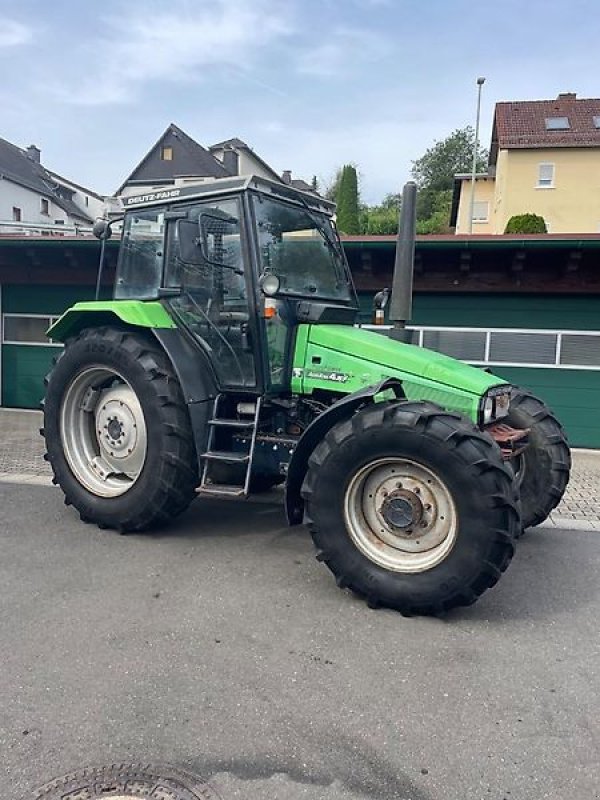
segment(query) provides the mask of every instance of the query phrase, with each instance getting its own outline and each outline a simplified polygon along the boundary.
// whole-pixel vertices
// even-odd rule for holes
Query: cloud
[[[33,39],[33,30],[20,22],[9,20],[3,20],[0,30],[0,48],[9,47],[13,47],[26,44]]]
[[[292,30],[286,11],[276,0],[216,0],[212,3],[177,3],[165,12],[162,5],[148,5],[142,15],[137,9],[121,17],[107,20],[111,36],[92,45],[97,54],[89,66],[92,77],[76,90],[58,89],[65,100],[81,105],[99,105],[125,102],[133,98],[145,84],[158,81],[190,82],[200,80],[208,68],[227,67],[247,71],[259,57],[265,47],[288,36]]]
[[[377,61],[385,57],[390,51],[390,44],[386,37],[372,31],[349,28],[340,28],[328,33],[326,40],[314,47],[303,52],[298,59],[297,66],[299,73],[322,77],[333,77],[344,76],[364,63]]]

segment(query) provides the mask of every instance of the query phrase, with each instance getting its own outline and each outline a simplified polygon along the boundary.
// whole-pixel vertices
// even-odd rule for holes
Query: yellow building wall
[[[475,186],[475,202],[488,202],[488,222],[473,222],[472,234],[488,234],[495,233],[493,226],[493,217],[495,188],[495,182],[493,178],[481,179],[476,179]],[[472,180],[466,179],[461,182],[461,193],[460,195],[457,219],[456,234],[462,234],[469,233],[469,228],[468,223],[470,211],[471,188]]]
[[[541,149],[500,150],[496,166],[496,180],[476,180],[475,200],[488,200],[490,210],[487,224],[473,222],[473,233],[502,234],[509,219],[516,214],[534,213],[544,217],[550,233],[600,233],[600,148],[563,148]],[[470,180],[463,180],[461,188],[456,233],[467,233],[470,198]],[[539,167],[541,163],[554,165],[554,183],[552,188],[538,187]]]
[[[600,233],[600,148],[556,148],[548,149],[503,151],[502,178],[503,187],[498,180],[496,201],[497,211],[496,232],[501,234],[511,216],[524,213],[535,213],[545,218],[550,233]],[[540,163],[554,163],[554,188],[537,188]],[[501,166],[499,162],[496,175],[500,178]]]

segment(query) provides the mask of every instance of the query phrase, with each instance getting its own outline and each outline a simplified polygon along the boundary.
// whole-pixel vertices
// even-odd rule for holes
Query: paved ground
[[[17,481],[23,483],[48,483],[51,475],[50,469],[43,459],[43,441],[39,434],[39,429],[42,423],[41,413],[4,410],[0,409],[0,481]],[[565,527],[582,530],[600,530],[600,452],[580,450],[573,453],[574,466],[570,483],[562,502],[545,524],[548,527]]]
[[[371,611],[351,595],[337,589],[326,568],[316,562],[304,529],[286,529],[279,505],[199,501],[167,531],[144,536],[123,536],[82,524],[53,488],[2,483],[0,541],[0,797],[13,800],[49,779],[85,765],[129,761],[168,761],[206,777],[225,800],[395,800],[589,800],[600,797],[599,586],[600,538],[584,532],[532,531],[519,544],[515,559],[500,583],[474,606],[441,619],[406,619],[390,611]]]

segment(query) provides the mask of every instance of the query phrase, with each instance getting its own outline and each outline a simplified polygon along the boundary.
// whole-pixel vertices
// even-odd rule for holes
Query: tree
[[[475,142],[475,134],[471,125],[461,129],[457,129],[443,140],[435,142],[421,157],[413,162],[411,173],[419,189],[438,191],[448,190],[452,189],[455,174],[460,173],[470,172],[472,168],[473,150]],[[485,171],[488,154],[484,148],[478,147],[476,171]]]
[[[447,234],[451,232],[449,224],[452,199],[452,190],[446,190],[434,192],[431,190],[422,190],[417,197],[417,233],[421,235],[434,234]],[[422,205],[420,210],[420,202]]]
[[[397,234],[398,228],[399,214],[401,203],[401,194],[387,194],[380,205],[370,206],[366,206],[361,209],[360,222],[360,233],[370,235],[393,235]]]
[[[358,180],[356,169],[353,165],[347,164],[342,168],[340,180],[336,198],[337,208],[337,226],[342,233],[351,235],[360,233],[359,210]]]
[[[506,234],[543,234],[547,233],[547,227],[543,217],[532,213],[524,213],[526,214],[514,215],[509,219],[504,232]]]

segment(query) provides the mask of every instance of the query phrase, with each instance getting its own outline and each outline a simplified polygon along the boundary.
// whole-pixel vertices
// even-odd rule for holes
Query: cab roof
[[[281,198],[308,207],[312,210],[321,212],[330,216],[335,213],[335,204],[313,193],[305,192],[281,183],[253,175],[247,175],[208,180],[197,184],[192,184],[179,187],[171,187],[129,196],[121,196],[121,200],[125,209],[149,207],[187,201],[197,198],[208,199],[226,194],[239,193],[249,190],[253,190]]]

